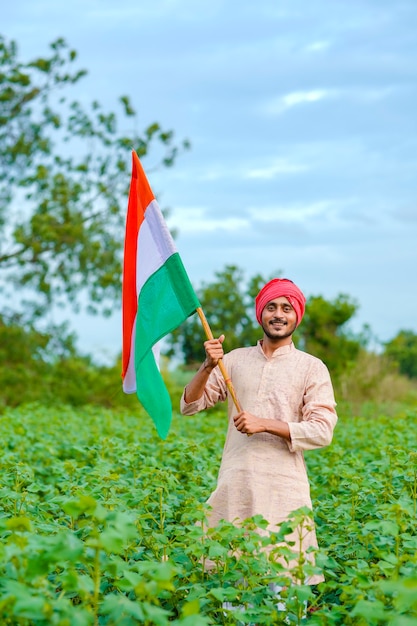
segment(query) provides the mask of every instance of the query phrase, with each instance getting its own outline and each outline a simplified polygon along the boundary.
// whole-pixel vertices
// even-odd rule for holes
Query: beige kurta
[[[224,356],[224,364],[231,379],[241,406],[244,410],[262,418],[283,420],[289,424],[291,443],[270,433],[258,433],[249,437],[235,429],[232,417],[237,411],[231,399],[228,404],[229,424],[216,488],[208,500],[212,510],[209,522],[211,527],[222,519],[230,521],[243,520],[260,513],[270,524],[270,530],[285,520],[292,511],[305,506],[312,508],[309,484],[303,451],[326,446],[331,442],[337,419],[333,390],[328,370],[322,361],[295,348],[293,344],[278,348],[270,359],[264,354],[260,341],[257,346],[237,349]],[[215,368],[211,374],[202,397],[197,401],[186,403],[183,396],[181,400],[181,413],[191,415],[226,399],[228,395],[226,385],[219,369]],[[303,551],[312,546],[317,547],[316,535],[313,529],[303,540]],[[316,575],[308,581],[314,585],[324,579]]]

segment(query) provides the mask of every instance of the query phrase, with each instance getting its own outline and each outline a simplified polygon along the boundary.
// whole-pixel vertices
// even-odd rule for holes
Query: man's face
[[[289,301],[284,297],[280,297],[267,303],[263,310],[261,319],[263,331],[268,338],[272,340],[284,339],[290,337],[293,333],[297,325],[297,317],[295,311]]]

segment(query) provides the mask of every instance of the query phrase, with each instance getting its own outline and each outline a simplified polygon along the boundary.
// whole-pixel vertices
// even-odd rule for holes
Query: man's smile
[[[283,320],[271,320],[270,325],[274,327],[282,327],[287,325],[287,322]]]

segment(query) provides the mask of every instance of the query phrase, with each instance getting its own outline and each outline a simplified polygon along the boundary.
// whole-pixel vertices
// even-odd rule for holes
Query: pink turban
[[[257,320],[261,325],[261,320],[262,312],[267,303],[279,297],[286,297],[296,312],[297,320],[297,326],[299,325],[304,314],[306,299],[304,295],[298,287],[290,280],[285,278],[281,279],[276,278],[267,283],[260,291],[256,297],[255,301],[256,315]]]

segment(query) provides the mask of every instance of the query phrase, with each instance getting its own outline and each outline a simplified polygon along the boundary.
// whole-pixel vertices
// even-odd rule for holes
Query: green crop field
[[[214,624],[335,624],[415,626],[417,622],[417,414],[415,409],[398,410],[394,415],[369,405],[357,416],[342,408],[331,447],[306,453],[320,550],[316,556],[316,567],[324,572],[326,581],[313,589],[301,583],[312,567],[299,560],[293,574],[301,584],[288,584],[284,592],[288,611],[279,612],[268,582],[285,581],[280,562],[268,560],[261,548],[265,540],[255,532],[264,520],[246,520],[243,530],[226,523],[214,529],[204,529],[205,501],[214,486],[225,433],[223,409],[187,418],[176,415],[167,441],[158,440],[149,418],[137,411],[111,412],[100,409],[76,410],[63,407],[57,411],[34,405],[7,411],[0,417],[2,438],[1,473],[0,624],[80,626],[95,625],[129,626],[133,624],[199,626]],[[288,525],[308,524],[307,511],[297,511]],[[221,607],[226,600],[242,607],[235,612]],[[279,545],[276,553],[286,556],[292,547]],[[304,600],[309,602],[308,618],[303,619]],[[215,563],[210,572],[203,566],[208,558]],[[279,543],[287,528],[271,538]]]

